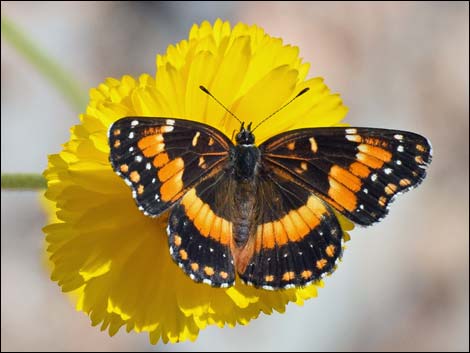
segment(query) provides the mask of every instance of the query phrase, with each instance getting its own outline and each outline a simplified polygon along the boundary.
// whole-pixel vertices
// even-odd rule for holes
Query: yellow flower
[[[238,24],[232,28],[229,23],[218,20],[212,25],[207,22],[192,27],[188,40],[169,46],[166,55],[158,56],[156,78],[144,73],[138,78],[125,76],[120,80],[110,78],[90,92],[90,102],[85,113],[80,116],[81,123],[72,128],[71,137],[60,153],[49,157],[49,165],[44,174],[48,182],[47,198],[55,205],[50,223],[44,229],[53,268],[52,279],[58,282],[64,292],[74,292],[78,308],[89,315],[93,325],[99,325],[113,335],[125,324],[127,331],[148,332],[152,343],[194,340],[205,325],[231,326],[248,323],[262,312],[269,314],[274,310],[283,312],[288,301],[302,305],[304,300],[316,296],[319,282],[306,287],[275,291],[264,291],[238,283],[232,288],[216,288],[193,282],[172,260],[169,253],[166,233],[167,215],[154,219],[145,216],[137,209],[128,186],[111,170],[107,132],[113,122],[125,116],[152,116],[185,118],[210,124],[231,137],[233,130],[238,129],[240,124],[198,88],[202,84],[243,120],[256,124],[306,87],[310,88],[308,98],[298,99],[257,130],[257,143],[285,130],[306,127],[331,126],[339,123],[347,111],[338,95],[331,94],[321,78],[305,80],[310,66],[298,57],[298,47],[283,44],[281,39],[269,37],[260,27]],[[351,223],[341,218],[343,229],[352,229]]]

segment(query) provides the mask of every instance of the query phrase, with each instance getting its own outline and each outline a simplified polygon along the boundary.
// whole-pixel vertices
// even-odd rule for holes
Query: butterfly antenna
[[[255,126],[251,132],[253,132],[257,128],[263,123],[269,119],[287,106],[302,95],[308,91],[309,91],[309,88],[307,87],[303,89],[297,94],[297,95],[281,107],[268,116]]]
[[[239,122],[242,124],[244,123],[236,116],[225,106],[216,98],[208,91],[208,89],[201,85],[199,87],[201,90],[212,98],[221,106],[231,115]]]

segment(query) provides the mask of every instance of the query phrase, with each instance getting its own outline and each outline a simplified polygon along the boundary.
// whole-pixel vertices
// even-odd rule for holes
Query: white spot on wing
[[[384,173],[388,175],[392,173],[392,169],[390,168],[385,168],[384,171]]]
[[[375,182],[377,179],[377,174],[375,173],[371,175],[371,180]]]
[[[357,129],[353,128],[350,128],[345,130],[347,134],[355,134],[357,133]]]
[[[151,164],[150,163],[146,163],[146,169],[149,170],[151,169]]]
[[[359,142],[358,143],[362,141],[362,138],[358,135],[346,135],[346,139],[349,141],[355,142]]]
[[[131,126],[134,127],[138,125],[139,123],[139,121],[135,120],[134,119],[131,123]]]
[[[143,160],[143,157],[139,155],[135,157],[135,161],[140,162]]]
[[[403,145],[399,145],[397,148],[398,153],[399,152],[403,152],[404,150],[404,146]]]
[[[399,165],[403,164],[402,163],[402,161],[400,160],[396,160],[396,164]]]
[[[366,188],[364,188],[363,191],[366,195],[368,193],[368,189]]]
[[[134,150],[134,147],[130,146],[132,147],[129,147],[128,151],[131,152],[135,151]]]
[[[175,124],[175,120],[169,119],[167,119],[166,122],[167,125],[173,126]]]
[[[393,137],[397,140],[402,140],[403,139],[403,135],[399,134],[395,134]]]
[[[132,139],[134,138],[134,132],[130,132],[128,136],[131,140]]]

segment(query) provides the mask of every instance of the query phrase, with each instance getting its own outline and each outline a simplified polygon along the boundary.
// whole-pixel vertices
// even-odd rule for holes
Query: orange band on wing
[[[163,135],[159,134],[154,134],[156,135],[151,135],[144,137],[138,141],[137,145],[139,148],[143,153],[145,157],[152,157],[163,151],[165,146],[163,142],[164,140]]]
[[[144,137],[138,141],[138,147],[143,150],[153,145],[158,144],[164,141],[163,136],[164,135],[158,134],[153,134],[155,135],[151,135]]]
[[[391,161],[392,157],[392,153],[382,148],[365,144],[360,144],[357,148],[359,151],[371,156],[372,156],[382,161],[387,162]]]
[[[173,199],[179,192],[183,190],[184,186],[184,184],[182,178],[184,170],[181,170],[181,171],[172,176],[172,177],[165,182],[164,182],[160,188],[161,199],[166,202],[167,202]]]
[[[279,221],[272,222],[273,224],[274,234],[274,238],[270,238],[266,235],[265,237],[263,233],[263,247],[270,248],[274,248],[275,243],[276,244],[285,244],[289,241],[288,240],[287,234],[281,222]]]
[[[155,168],[160,168],[169,162],[169,157],[167,153],[160,153],[154,158],[153,162],[153,166],[154,164]]]
[[[356,209],[357,202],[357,198],[355,194],[350,190],[346,187],[334,179],[329,176],[329,183],[330,187],[328,191],[328,194],[333,200],[346,209],[351,212]]]
[[[357,160],[364,164],[368,167],[375,169],[378,169],[382,167],[384,163],[385,162],[381,160],[367,154],[360,152],[356,154],[356,156]]]
[[[296,210],[291,211],[278,220],[262,224],[257,227],[255,249],[257,252],[261,248],[273,249],[275,245],[281,246],[289,242],[295,242],[300,241],[308,235],[313,229],[319,225],[322,217],[327,211],[322,202],[314,196],[310,196],[305,205]]]
[[[361,178],[366,178],[370,175],[371,171],[368,167],[363,164],[358,162],[353,162],[349,167],[349,171],[353,174]]]
[[[182,199],[181,204],[184,206],[186,215],[193,223],[202,236],[211,238],[225,245],[230,243],[232,236],[232,223],[216,215],[212,210],[208,204],[203,202],[197,195],[195,188],[189,190]]]
[[[330,170],[329,175],[336,180],[345,186],[349,189],[355,192],[359,191],[361,188],[362,184],[360,179],[348,171],[338,166],[334,165],[333,165]]]
[[[162,168],[158,171],[158,179],[163,183],[178,172],[180,172],[184,167],[184,160],[181,158],[177,158],[169,162]]]

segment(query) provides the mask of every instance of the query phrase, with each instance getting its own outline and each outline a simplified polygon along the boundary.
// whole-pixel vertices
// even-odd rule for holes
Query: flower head
[[[321,78],[305,80],[310,66],[298,57],[298,48],[283,44],[281,39],[269,37],[260,27],[238,24],[232,28],[229,23],[218,20],[212,25],[207,22],[192,27],[188,40],[169,46],[166,55],[158,56],[156,78],[144,73],[137,79],[125,75],[121,80],[110,78],[90,92],[90,102],[85,113],[80,116],[81,123],[72,128],[71,137],[59,154],[51,155],[45,175],[48,182],[46,197],[56,205],[50,222],[44,229],[53,268],[52,277],[66,292],[74,291],[77,295],[77,309],[86,312],[94,325],[99,324],[113,336],[125,324],[127,331],[148,332],[152,343],[160,340],[174,342],[196,338],[200,329],[209,324],[221,326],[247,323],[261,312],[269,314],[274,310],[283,312],[288,301],[300,304],[306,299],[316,296],[319,282],[306,287],[271,292],[253,288],[238,282],[232,288],[215,288],[194,282],[172,261],[168,249],[166,229],[168,217],[148,218],[137,209],[129,189],[113,171],[109,162],[108,129],[113,122],[125,116],[147,116],[183,118],[208,123],[231,137],[233,131],[239,129],[239,123],[198,88],[203,84],[238,117],[255,125],[306,87],[310,89],[308,99],[298,99],[256,130],[257,144],[285,130],[307,127],[331,126],[339,123],[347,111],[338,95],[332,95]],[[341,217],[343,230],[351,230],[351,224]]]

